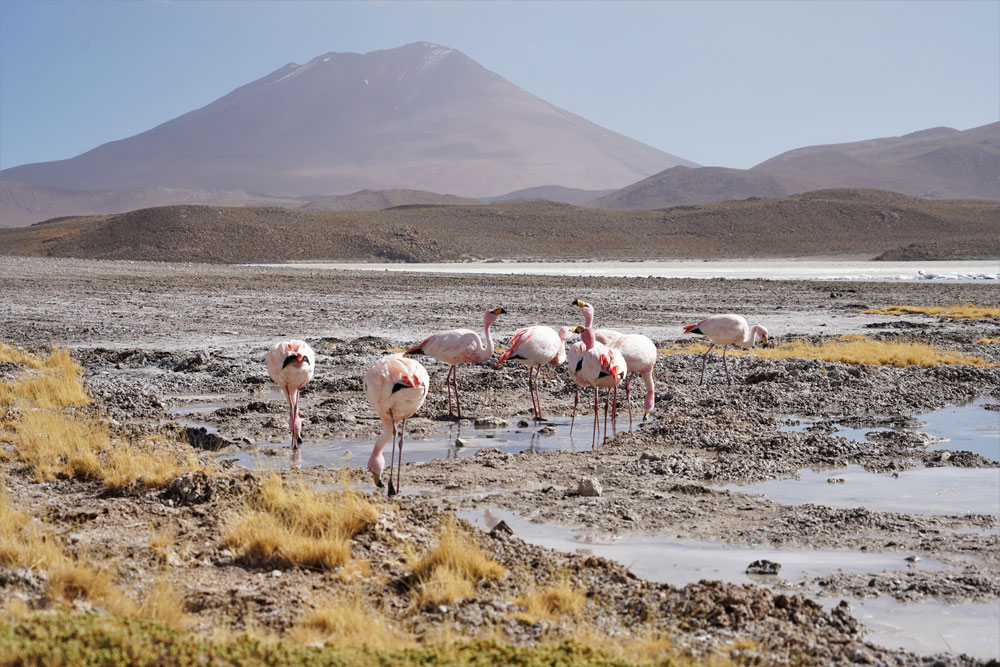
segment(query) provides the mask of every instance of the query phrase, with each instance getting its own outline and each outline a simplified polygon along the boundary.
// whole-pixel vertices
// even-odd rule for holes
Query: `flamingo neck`
[[[587,350],[590,350],[594,348],[596,342],[596,338],[593,330],[588,322],[587,326],[584,329],[581,334],[581,338]]]
[[[485,339],[483,348],[480,350],[479,361],[484,361],[488,360],[492,357],[494,350],[494,346],[491,334],[491,325],[495,319],[488,314],[486,318],[484,318],[484,329]]]
[[[391,426],[385,426],[382,433],[376,441],[367,465],[368,469],[377,475],[381,475],[382,471],[384,470],[385,464],[383,452],[385,445],[389,443],[393,435]]]

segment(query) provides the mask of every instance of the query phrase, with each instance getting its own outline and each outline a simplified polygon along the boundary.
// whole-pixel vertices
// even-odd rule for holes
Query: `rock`
[[[174,505],[191,505],[205,503],[213,497],[213,488],[211,480],[207,474],[201,471],[194,471],[175,478],[166,485],[159,495],[160,499]]]
[[[504,520],[500,520],[489,532],[490,536],[501,539],[510,536],[514,534],[513,530],[509,526]]]
[[[540,434],[545,435],[553,435],[556,433],[556,429],[552,426],[546,426],[536,431]]]
[[[183,439],[187,441],[191,446],[211,451],[218,451],[231,444],[230,442],[216,433],[210,432],[204,427],[185,427],[181,433]]]
[[[461,438],[457,437],[456,438],[454,442],[455,447],[461,448],[467,446],[467,441]]]
[[[747,566],[746,574],[777,575],[782,565],[778,563],[764,559],[754,561]]]
[[[498,417],[484,417],[478,418],[474,421],[474,427],[478,429],[503,429],[510,428],[511,425],[509,421]]]
[[[577,495],[588,497],[594,497],[601,496],[603,492],[603,489],[600,481],[595,478],[586,477],[579,480],[578,484]]]
[[[843,478],[828,478],[827,481],[828,484],[841,484],[845,483],[845,479]]]

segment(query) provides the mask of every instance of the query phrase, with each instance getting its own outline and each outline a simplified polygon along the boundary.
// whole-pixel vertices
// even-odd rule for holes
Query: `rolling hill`
[[[714,258],[844,255],[871,257],[887,252],[900,252],[918,243],[921,258],[1000,258],[1000,205],[994,202],[931,201],[880,191],[849,189],[813,192],[781,198],[681,206],[655,211],[612,211],[547,202],[409,207],[370,211],[310,211],[263,207],[167,206],[108,216],[61,219],[24,228],[0,230],[0,244],[6,254],[64,257],[233,263],[320,260],[347,261],[408,261],[413,262],[518,259],[532,260]]]

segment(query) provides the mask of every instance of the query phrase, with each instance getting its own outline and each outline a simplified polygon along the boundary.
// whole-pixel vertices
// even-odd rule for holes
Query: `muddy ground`
[[[924,466],[996,467],[998,463],[967,452],[928,451],[928,440],[905,430],[864,445],[820,431],[780,432],[792,415],[878,427],[906,423],[919,413],[985,396],[1000,399],[1000,368],[941,367],[900,369],[804,360],[730,359],[733,386],[726,386],[719,360],[709,362],[707,383],[699,386],[700,359],[692,354],[662,356],[656,367],[656,409],[650,423],[614,434],[594,451],[506,453],[483,445],[474,456],[403,465],[404,495],[383,502],[386,524],[361,539],[355,549],[381,555],[380,530],[418,545],[430,542],[430,530],[449,509],[496,507],[592,533],[661,535],[735,544],[846,548],[900,554],[899,570],[786,581],[768,587],[703,582],[680,588],[638,580],[618,565],[585,556],[556,554],[499,533],[483,539],[490,553],[520,570],[570,571],[600,611],[601,627],[615,633],[649,618],[667,618],[679,644],[700,653],[744,636],[769,644],[775,659],[812,655],[815,661],[913,663],[921,658],[864,643],[863,631],[846,606],[824,612],[812,598],[838,596],[849,600],[888,594],[902,601],[1000,601],[1000,535],[997,514],[927,515],[783,504],[718,486],[793,476],[803,468],[833,468],[855,463],[875,472]],[[305,444],[343,437],[374,438],[381,429],[363,395],[362,376],[373,358],[448,327],[479,329],[483,310],[502,305],[507,311],[494,326],[495,343],[502,348],[515,330],[528,324],[575,325],[581,318],[570,302],[579,297],[596,305],[597,325],[647,334],[663,349],[679,342],[681,327],[713,312],[740,312],[767,326],[774,340],[858,334],[929,341],[1000,363],[1000,337],[1000,322],[864,315],[861,310],[893,304],[999,303],[1000,286],[987,283],[877,283],[647,279],[322,272],[286,268],[0,258],[0,340],[31,349],[68,345],[84,367],[87,386],[104,413],[123,431],[180,423],[171,409],[204,402],[227,406],[196,417],[219,431],[217,436],[187,436],[224,460],[245,451],[288,459],[287,410],[274,394],[261,359],[268,344],[283,337],[303,337],[319,353],[315,377],[302,395]],[[184,588],[186,605],[208,628],[220,614],[238,628],[249,600],[259,609],[257,621],[278,631],[288,628],[306,594],[331,582],[305,570],[273,570],[236,562],[216,539],[227,493],[162,496],[154,492],[108,499],[91,485],[67,481],[35,484],[10,462],[0,462],[14,503],[58,523],[73,545],[131,563],[124,577],[140,590],[155,564],[142,557],[150,526],[171,522],[189,545],[171,573]],[[513,362],[497,367],[494,360],[460,369],[466,433],[481,419],[533,429],[524,368]],[[415,634],[446,621],[467,634],[500,622],[518,642],[542,636],[546,630],[510,621],[509,584],[501,584],[463,605],[411,614],[404,599],[381,600]],[[446,366],[427,359],[434,387],[419,415],[407,421],[407,438],[417,439],[452,427],[442,382]],[[541,404],[546,415],[569,416],[576,394],[563,369],[547,368],[541,373]],[[205,482],[232,490],[255,482],[230,465],[223,481]],[[340,469],[308,468],[298,473],[323,485],[340,479]],[[940,560],[943,570],[909,569],[905,555]],[[357,456],[347,468],[365,491],[375,492]],[[579,495],[583,478],[597,478],[604,490],[598,498]],[[589,435],[591,412],[584,406],[577,423]],[[0,585],[30,589],[30,584],[7,575]]]

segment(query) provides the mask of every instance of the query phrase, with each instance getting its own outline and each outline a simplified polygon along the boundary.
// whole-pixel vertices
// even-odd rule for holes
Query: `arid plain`
[[[3,398],[3,468],[5,517],[25,515],[72,560],[107,575],[106,588],[66,583],[54,564],[20,563],[0,549],[3,594],[29,607],[97,612],[95,623],[124,608],[232,646],[245,630],[321,660],[317,644],[435,651],[504,651],[511,641],[536,659],[753,662],[922,664],[930,658],[871,641],[853,606],[875,598],[899,603],[996,604],[1000,599],[998,510],[935,512],[774,500],[733,486],[859,466],[886,485],[912,471],[996,471],[996,460],[934,444],[914,420],[920,414],[978,399],[983,412],[1000,399],[1000,288],[991,282],[882,282],[642,279],[353,272],[260,267],[0,257],[0,340],[43,359],[54,345],[70,349],[92,404],[57,412],[100,420],[112,445],[93,451],[98,467],[83,466],[71,453],[52,454],[48,469],[28,453],[29,414],[45,412],[25,398]],[[361,377],[373,359],[447,327],[477,328],[485,308],[506,308],[493,330],[498,349],[523,325],[577,325],[576,297],[595,304],[599,325],[648,334],[663,353],[656,367],[656,408],[649,423],[629,429],[626,417],[604,443],[591,450],[591,410],[583,406],[569,446],[545,446],[564,437],[575,391],[563,368],[541,371],[542,407],[552,423],[532,423],[524,367],[492,360],[460,369],[464,423],[449,419],[442,363],[425,361],[434,385],[422,410],[408,422],[401,495],[389,500],[372,487],[362,454],[315,462],[337,442],[373,442],[380,427],[364,397]],[[706,555],[724,546],[789,549],[789,560],[837,550],[844,564],[821,576],[789,574],[759,580],[705,576],[670,584],[671,561],[643,577],[595,554],[583,539],[575,552],[555,551],[527,543],[494,524],[503,511],[565,527],[600,544],[639,537],[704,545]],[[768,327],[776,346],[767,354],[730,357],[733,386],[725,385],[718,356],[709,361],[707,383],[699,386],[700,350],[681,337],[681,328],[707,313],[737,311]],[[305,424],[302,463],[290,466],[285,400],[274,391],[262,362],[267,343],[289,336],[302,337],[318,351],[315,376],[301,399]],[[846,344],[845,334],[882,349],[910,343],[930,345],[898,365],[807,358],[791,345]],[[893,305],[926,306],[974,303],[993,308],[981,319],[865,313]],[[49,371],[22,358],[0,364],[3,386],[18,387]],[[292,552],[291,541],[317,539],[329,522],[341,546]],[[156,453],[159,466],[119,462],[114,448]],[[870,440],[838,436],[836,422],[878,432]],[[945,664],[972,664],[986,660],[944,650],[936,657]],[[346,525],[325,513],[322,507],[354,508]],[[468,569],[449,558],[449,549],[482,559]],[[940,363],[924,355],[937,352],[961,356],[963,363]],[[579,493],[588,478],[604,487],[599,497]],[[302,537],[295,515],[312,519],[314,534]],[[486,531],[463,522],[486,512]],[[268,515],[272,530],[252,523]]]

